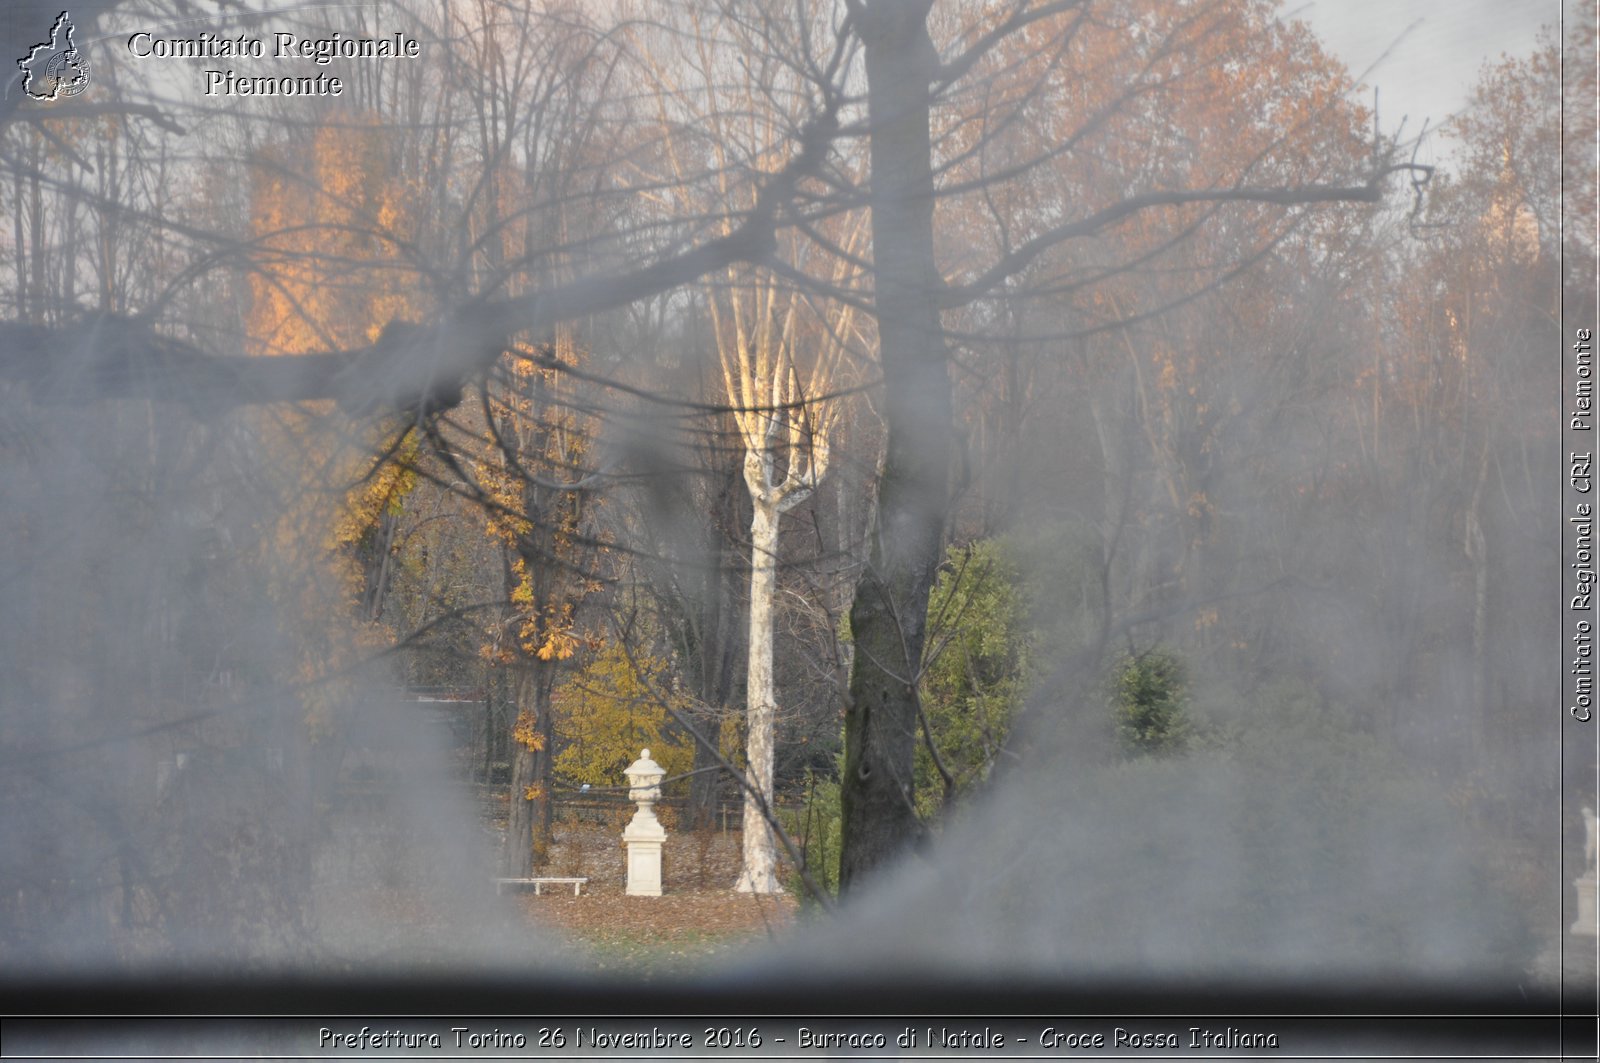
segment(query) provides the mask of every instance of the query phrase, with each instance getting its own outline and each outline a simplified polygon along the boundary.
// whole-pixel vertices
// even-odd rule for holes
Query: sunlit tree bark
[[[862,225],[858,215],[824,226],[834,244],[827,252],[792,232],[779,235],[774,251],[787,277],[767,268],[732,265],[714,274],[704,293],[723,388],[743,451],[742,477],[751,504],[746,694],[746,771],[742,869],[734,888],[740,892],[779,893],[772,826],[778,707],[773,668],[781,518],[810,497],[829,472],[830,434],[843,405],[833,391],[842,384],[845,353],[856,332],[856,310],[850,303],[833,303],[804,290],[807,275],[837,291],[856,288]],[[720,27],[700,22],[705,14],[692,7],[686,15],[693,32],[679,64],[662,57],[655,67],[661,86],[661,119],[668,136],[664,155],[680,189],[691,189],[696,168],[690,161],[701,151],[711,155],[713,167],[701,210],[718,219],[722,236],[732,235],[737,217],[757,207],[760,190],[739,175],[744,165],[769,170],[781,165],[789,130],[804,117],[818,86],[795,77],[794,71],[762,51],[773,39],[751,30],[746,60],[736,66],[726,48],[712,47]],[[768,16],[754,23],[768,32],[794,25]],[[799,26],[800,35],[814,35],[814,27]]]

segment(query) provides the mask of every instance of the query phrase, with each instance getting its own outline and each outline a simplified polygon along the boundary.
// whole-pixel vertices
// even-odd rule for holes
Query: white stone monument
[[[1600,820],[1592,809],[1584,807],[1582,811],[1585,824],[1584,874],[1574,880],[1577,892],[1578,909],[1576,918],[1570,929],[1574,933],[1593,937],[1600,934],[1600,912],[1597,908],[1597,880],[1600,876]]]
[[[653,806],[660,796],[660,783],[666,772],[650,758],[650,749],[642,749],[640,758],[625,771],[630,788],[629,797],[640,806],[621,835],[627,849],[627,871],[626,894],[636,896],[662,896],[662,851],[666,833],[653,811]]]

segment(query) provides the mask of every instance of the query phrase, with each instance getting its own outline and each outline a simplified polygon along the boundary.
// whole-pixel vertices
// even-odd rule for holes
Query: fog
[[[1553,355],[1594,318],[1593,83],[1562,164],[1557,28],[1536,60],[1467,70],[1457,119],[1421,143],[1367,112],[1350,70],[1281,7],[1227,0],[1029,14],[1036,5],[938,4],[925,21],[937,59],[913,46],[924,20],[877,5],[483,3],[243,10],[210,22],[182,3],[103,0],[70,11],[84,81],[11,78],[0,122],[0,962],[13,984],[189,977],[583,978],[587,960],[496,892],[493,878],[541,875],[543,816],[560,818],[580,779],[620,801],[624,780],[575,736],[581,684],[632,676],[628,737],[649,726],[686,824],[697,808],[779,806],[776,880],[803,901],[795,924],[704,973],[706,987],[832,978],[1058,985],[1432,987],[1594,997],[1593,938],[1570,932],[1596,785],[1593,729],[1571,715],[1571,591],[1565,369]],[[394,55],[274,58],[275,34],[396,42]],[[59,13],[27,2],[6,13],[6,54],[31,60]],[[1593,6],[1572,6],[1565,47],[1593,65]],[[129,49],[138,32],[203,50],[188,58]],[[916,92],[885,87],[897,68],[930,83],[916,140]],[[225,54],[222,40],[262,40],[263,56]],[[784,844],[807,853],[812,899]]]

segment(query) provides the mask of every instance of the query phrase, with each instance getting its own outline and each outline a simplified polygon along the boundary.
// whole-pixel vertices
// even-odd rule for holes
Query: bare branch
[[[178,398],[208,409],[246,404],[332,399],[351,412],[454,406],[464,382],[490,368],[516,332],[544,334],[557,325],[678,288],[712,271],[740,261],[759,262],[771,253],[781,212],[792,199],[798,182],[820,168],[837,131],[836,100],[806,126],[791,162],[761,189],[753,208],[730,233],[639,269],[613,276],[590,277],[526,296],[465,306],[435,325],[391,330],[368,347],[271,358],[218,357],[162,335],[148,321],[104,314],[63,328],[0,321],[0,376],[29,381],[47,401],[80,402],[112,397]]]
[[[1287,206],[1298,206],[1338,202],[1381,203],[1384,179],[1394,172],[1418,170],[1416,164],[1390,164],[1359,185],[1316,184],[1300,186],[1188,190],[1145,193],[1121,201],[1085,217],[1047,230],[1010,252],[971,282],[945,290],[940,305],[951,309],[974,301],[1026,268],[1052,247],[1070,240],[1091,236],[1146,209],[1201,203],[1250,202]]]

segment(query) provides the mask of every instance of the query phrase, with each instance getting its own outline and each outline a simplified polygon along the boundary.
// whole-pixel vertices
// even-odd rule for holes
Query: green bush
[[[838,893],[842,830],[842,818],[838,772],[842,770],[842,754],[839,754],[833,777],[819,776],[808,768],[806,782],[807,799],[803,807],[787,814],[785,829],[799,844],[807,869],[816,885],[831,896]],[[808,894],[799,874],[794,872],[787,887],[798,897],[807,898]]]
[[[1113,708],[1119,741],[1129,755],[1162,757],[1182,753],[1187,747],[1191,731],[1186,702],[1186,683],[1182,662],[1173,655],[1158,649],[1141,654],[1124,656],[1115,667],[1112,688]]]
[[[927,658],[920,694],[923,708],[942,763],[951,776],[954,794],[962,793],[986,779],[1009,734],[1013,718],[1026,692],[1032,642],[1018,568],[1003,545],[993,540],[980,540],[966,547],[952,547],[929,598]],[[946,801],[946,787],[923,738],[919,733],[914,774],[918,811],[931,818]]]

